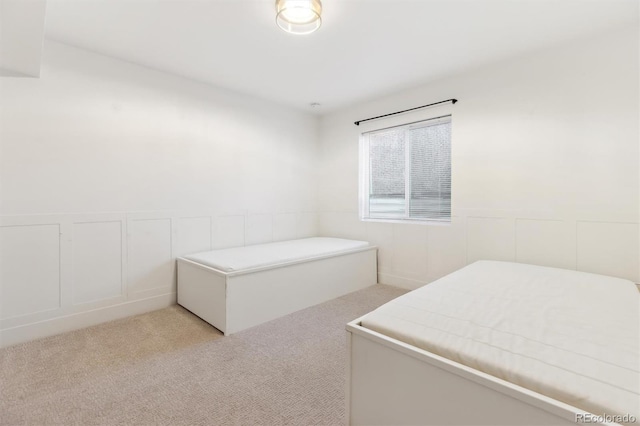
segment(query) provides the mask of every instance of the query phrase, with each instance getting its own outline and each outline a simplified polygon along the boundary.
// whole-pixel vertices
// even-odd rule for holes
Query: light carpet
[[[340,425],[345,423],[346,323],[406,292],[398,288],[378,285],[306,309],[227,337],[181,307],[177,306],[7,348],[0,350],[0,425],[73,425],[249,425],[253,424],[272,425]]]

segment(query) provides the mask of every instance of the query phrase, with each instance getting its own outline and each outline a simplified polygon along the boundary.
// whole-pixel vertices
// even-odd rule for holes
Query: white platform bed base
[[[178,303],[203,319],[227,335],[234,333],[308,307],[330,300],[377,283],[376,247],[368,245],[354,249],[322,255],[315,255],[309,258],[286,261],[228,272],[184,258],[178,258]]]
[[[347,421],[353,425],[575,425],[580,416],[591,416],[584,411],[516,385],[362,327],[358,318],[347,325],[348,362],[347,373]],[[590,424],[616,424],[591,421]]]
[[[425,286],[395,299],[347,325],[348,347],[348,422],[355,425],[526,425],[635,424],[640,416],[640,323],[639,296],[633,283],[622,279],[568,270],[507,262],[478,261]]]

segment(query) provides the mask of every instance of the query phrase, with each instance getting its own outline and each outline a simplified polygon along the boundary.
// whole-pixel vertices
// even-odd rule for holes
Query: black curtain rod
[[[450,99],[437,102],[416,107],[400,111],[387,114],[369,118],[353,122],[355,125],[359,126],[361,122],[373,120],[390,116],[407,112],[423,108],[440,104],[450,102],[454,105],[458,100],[456,99]]]

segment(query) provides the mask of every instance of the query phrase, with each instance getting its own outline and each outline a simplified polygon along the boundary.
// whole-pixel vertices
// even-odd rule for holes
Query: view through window
[[[451,117],[447,116],[396,127],[369,132],[362,135],[361,158],[361,170],[363,182],[361,189],[361,215],[363,219],[380,219],[416,221],[451,221]]]

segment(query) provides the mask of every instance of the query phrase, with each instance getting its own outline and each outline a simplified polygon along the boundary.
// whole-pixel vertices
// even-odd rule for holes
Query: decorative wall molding
[[[317,215],[313,212],[302,211],[262,212],[258,214],[245,211],[199,211],[116,212],[102,213],[7,216],[0,217],[2,244],[0,259],[2,263],[0,317],[0,347],[167,306],[175,301],[176,285],[175,258],[189,253],[242,245],[249,241],[264,242],[317,235]]]
[[[635,222],[578,219],[569,215],[536,214],[536,212],[482,211],[458,210],[450,225],[439,226],[369,222],[359,221],[357,210],[343,211],[324,211],[319,213],[320,231],[321,235],[368,240],[379,247],[378,258],[379,282],[404,288],[413,289],[429,283],[465,265],[481,259],[512,261],[576,270],[614,276],[640,283],[639,224]]]

